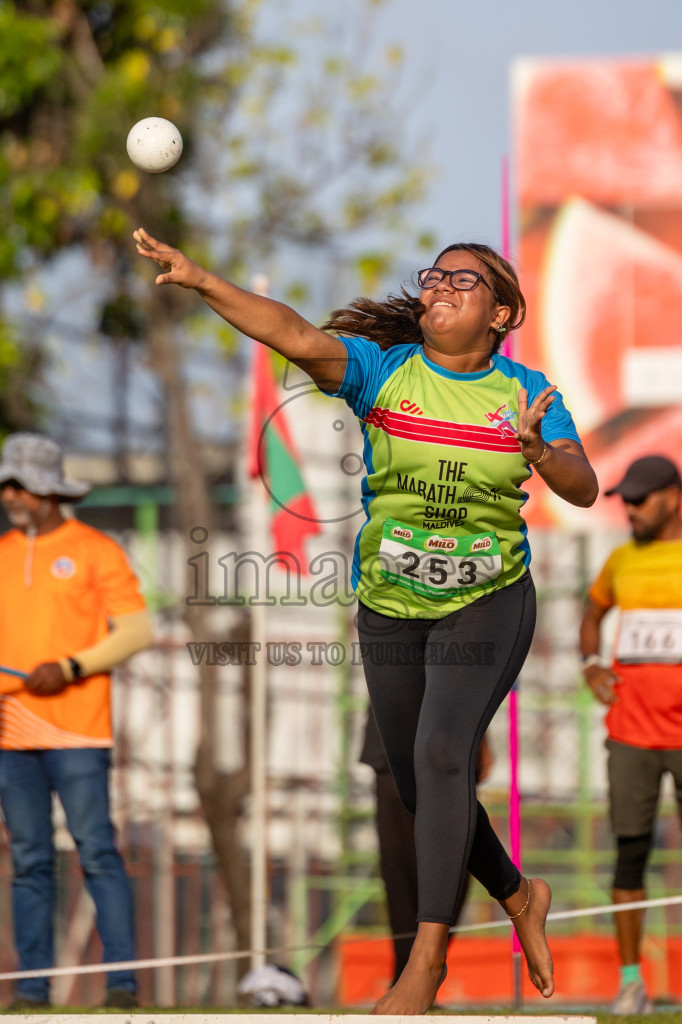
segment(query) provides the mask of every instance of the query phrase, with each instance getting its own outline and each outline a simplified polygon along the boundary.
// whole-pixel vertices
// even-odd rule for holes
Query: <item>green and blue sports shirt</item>
[[[532,472],[515,437],[519,389],[527,389],[529,405],[549,383],[544,375],[496,353],[488,370],[461,375],[428,360],[420,344],[398,345],[384,351],[374,342],[357,337],[341,339],[349,354],[344,379],[335,395],[344,399],[359,420],[364,437],[365,476],[362,482],[362,501],[366,517],[355,542],[352,582],[359,600],[386,616],[440,618],[493,590],[513,583],[527,570],[531,557],[521,509],[527,497],[521,486]],[[558,391],[542,422],[543,440],[580,439]]]

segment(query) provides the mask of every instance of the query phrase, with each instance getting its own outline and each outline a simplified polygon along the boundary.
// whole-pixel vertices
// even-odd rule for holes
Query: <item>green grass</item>
[[[627,1018],[628,1024],[665,1024],[670,1024],[673,1020],[678,1021],[682,1019],[682,1010],[679,1009],[675,1010],[672,1009],[666,1012],[658,1012],[647,1015],[632,1015]],[[597,1014],[599,1024],[623,1024],[623,1017],[607,1014]]]

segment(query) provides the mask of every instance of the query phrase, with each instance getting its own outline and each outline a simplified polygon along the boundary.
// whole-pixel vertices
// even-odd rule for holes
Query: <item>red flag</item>
[[[252,404],[248,446],[248,471],[251,478],[260,477],[270,496],[270,521],[275,551],[288,553],[295,557],[303,575],[308,573],[308,564],[304,549],[305,540],[321,531],[314,504],[306,489],[300,467],[300,461],[287,423],[281,398],[274,378],[270,350],[264,345],[255,342],[256,347],[252,366]]]

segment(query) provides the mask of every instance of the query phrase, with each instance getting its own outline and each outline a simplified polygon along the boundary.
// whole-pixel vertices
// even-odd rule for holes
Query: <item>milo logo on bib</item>
[[[442,538],[436,535],[437,536],[429,536],[424,545],[425,550],[429,551],[438,550],[449,552],[454,551],[457,547],[458,542],[456,538]]]
[[[502,568],[502,559],[496,534],[490,533],[453,537],[434,535],[423,529],[409,527],[388,518],[384,522],[380,553],[381,575],[386,580],[407,588],[424,597],[442,599],[450,597],[462,589],[482,585],[499,576]]]

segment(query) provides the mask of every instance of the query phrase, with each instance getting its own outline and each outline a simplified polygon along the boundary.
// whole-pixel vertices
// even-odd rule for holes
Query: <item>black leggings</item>
[[[536,615],[535,590],[528,572],[520,580],[438,620],[402,619],[387,617],[359,604],[358,629],[364,670],[373,711],[395,782],[404,806],[414,814],[418,872],[418,921],[453,924],[465,892],[467,870],[481,882],[495,900],[505,899],[518,889],[521,877],[490,825],[486,812],[476,799],[475,770],[479,744],[497,709],[518,676],[531,643]]]

